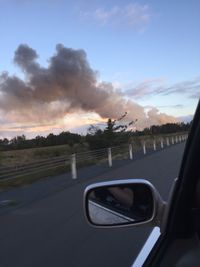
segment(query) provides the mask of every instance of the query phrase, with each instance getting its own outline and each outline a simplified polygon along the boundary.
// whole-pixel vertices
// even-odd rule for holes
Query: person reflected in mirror
[[[114,211],[122,214],[135,220],[140,221],[147,219],[151,217],[152,209],[152,195],[149,189],[145,185],[139,186],[135,184],[130,186],[125,185],[106,187],[97,188],[90,193],[90,199],[98,204],[106,207]]]
[[[91,192],[90,195],[90,199],[91,199],[96,202],[103,205],[108,205],[111,207],[116,207],[117,205],[119,206],[120,204],[129,208],[131,207],[133,200],[133,193],[131,189],[127,188],[122,188],[118,187],[114,186],[116,187],[104,187],[98,188]]]
[[[150,219],[152,212],[153,207],[152,204],[153,203],[152,198],[152,194],[150,190],[145,186],[136,186],[134,189],[134,200],[133,204],[131,208],[132,212],[137,219],[139,220],[143,220]]]
[[[119,201],[119,204],[125,205],[127,208],[131,208],[132,204],[133,206],[133,201],[134,195],[133,190],[129,189],[131,188],[114,187],[110,187],[109,189],[108,187],[109,192],[115,197],[115,199]]]
[[[115,207],[119,209],[121,212],[125,212],[128,216],[133,218],[139,221],[142,220],[149,218],[151,215],[152,206],[151,208],[152,199],[152,195],[150,191],[144,186],[139,186],[133,185],[135,186],[125,187],[122,186],[118,187],[112,187],[108,188],[109,192],[113,195],[116,201]]]

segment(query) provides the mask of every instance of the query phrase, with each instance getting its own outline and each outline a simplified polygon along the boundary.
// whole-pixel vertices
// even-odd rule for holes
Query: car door
[[[152,243],[152,239],[159,238],[142,266],[159,266],[163,267],[172,266],[200,266],[200,244],[199,240],[200,228],[200,104],[199,102],[193,121],[192,125],[186,145],[178,178],[175,183],[174,188],[166,218],[163,218],[164,224],[164,229],[158,238],[158,234],[152,233],[151,241]],[[143,250],[150,245],[150,239],[149,239],[143,249]],[[139,255],[141,258],[142,254]],[[136,262],[138,262],[138,258]]]

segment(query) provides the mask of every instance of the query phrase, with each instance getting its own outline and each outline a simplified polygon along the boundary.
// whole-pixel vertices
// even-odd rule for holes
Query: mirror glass
[[[103,186],[94,188],[88,191],[86,199],[86,205],[87,215],[89,220],[92,224],[106,226],[129,224],[131,224],[148,221],[153,216],[154,206],[152,191],[149,185],[145,184],[119,184],[121,185],[109,186]]]

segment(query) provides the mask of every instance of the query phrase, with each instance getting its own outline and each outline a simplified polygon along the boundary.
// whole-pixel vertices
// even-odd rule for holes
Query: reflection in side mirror
[[[120,225],[135,224],[150,221],[154,215],[155,209],[155,204],[152,186],[147,182],[143,180],[128,180],[124,181],[122,180],[120,181],[101,183],[97,184],[86,189],[85,196],[86,214],[89,221],[91,224],[99,226],[111,226]]]

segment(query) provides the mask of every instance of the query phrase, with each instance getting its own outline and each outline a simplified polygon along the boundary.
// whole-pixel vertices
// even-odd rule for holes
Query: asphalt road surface
[[[65,188],[38,200],[12,210],[9,212],[1,214],[0,219],[0,267],[7,267],[15,266],[20,267],[42,267],[46,266],[51,267],[83,267],[103,267],[131,266],[133,262],[152,229],[148,227],[142,227],[138,228],[130,227],[110,229],[97,229],[89,226],[86,222],[83,213],[83,206],[82,199],[84,188],[93,181],[98,181],[125,178],[145,178],[152,182],[159,191],[162,197],[166,200],[171,186],[178,173],[184,148],[184,144],[182,143],[134,161],[124,166],[110,170],[102,175],[86,181]]]

